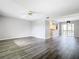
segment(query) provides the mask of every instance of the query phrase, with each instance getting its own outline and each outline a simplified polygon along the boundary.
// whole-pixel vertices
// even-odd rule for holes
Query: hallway
[[[48,39],[46,42],[45,40],[32,37],[23,37],[25,38],[20,38],[9,40],[4,40],[0,41],[0,59],[79,59],[79,54],[78,56],[79,52],[79,39],[78,38],[68,37],[61,37],[58,39],[54,38],[56,39]]]

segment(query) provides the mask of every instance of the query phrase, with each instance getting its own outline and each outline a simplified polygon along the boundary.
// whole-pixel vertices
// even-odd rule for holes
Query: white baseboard
[[[9,40],[12,39],[10,40],[14,39],[26,37],[33,37],[31,36],[23,36],[19,37],[15,37],[5,38],[0,38],[0,40]]]

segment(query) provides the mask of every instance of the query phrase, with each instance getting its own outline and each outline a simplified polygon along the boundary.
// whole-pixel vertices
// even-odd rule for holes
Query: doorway
[[[62,23],[61,26],[61,32],[62,36],[74,36],[74,24],[72,23]]]

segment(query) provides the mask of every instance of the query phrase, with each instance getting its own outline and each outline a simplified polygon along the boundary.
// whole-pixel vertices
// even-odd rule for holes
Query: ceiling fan
[[[33,11],[28,11],[28,15],[38,14],[43,15],[47,16],[46,15],[46,14],[41,12]]]

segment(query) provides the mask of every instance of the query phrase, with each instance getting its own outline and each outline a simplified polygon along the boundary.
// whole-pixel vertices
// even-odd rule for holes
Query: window
[[[62,27],[61,31],[62,29],[62,36],[74,36],[74,24],[69,23],[65,23],[61,25],[61,29]]]

